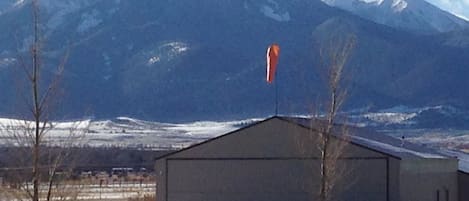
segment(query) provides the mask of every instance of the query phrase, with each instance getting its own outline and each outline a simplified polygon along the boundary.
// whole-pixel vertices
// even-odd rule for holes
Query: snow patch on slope
[[[155,56],[151,57],[148,61],[148,64],[151,65],[156,63],[160,61],[161,60],[159,56]]]
[[[260,8],[261,13],[262,13],[267,17],[275,20],[281,22],[286,22],[291,20],[289,12],[283,12],[279,9],[280,7],[278,3],[276,1],[272,0],[268,0],[268,3],[271,5],[262,5]]]
[[[44,13],[48,15],[48,18],[46,23],[47,29],[54,30],[67,21],[67,16],[82,9],[100,1],[97,0],[78,0],[80,1],[72,0],[42,0],[38,2],[40,3],[41,9]]]
[[[14,58],[0,58],[0,68],[4,68],[9,66],[13,64],[18,60]]]
[[[90,29],[95,27],[101,24],[103,20],[99,18],[99,13],[97,10],[93,10],[93,11],[86,13],[84,13],[81,17],[82,20],[80,24],[78,25],[77,30],[79,33],[83,33]]]
[[[380,5],[385,1],[383,0],[358,0],[361,2],[371,4]]]
[[[149,66],[165,61],[170,61],[179,56],[190,50],[190,48],[189,44],[182,42],[172,41],[174,42],[170,42],[164,43],[160,45],[154,50],[148,53],[147,62],[146,62],[148,66]]]
[[[13,7],[20,7],[24,5],[25,4],[25,0],[17,0],[13,5]]]
[[[405,9],[407,8],[408,4],[405,0],[393,0],[392,5],[393,10],[396,12],[401,12]]]
[[[61,129],[87,129],[90,124],[91,120],[87,119],[86,120],[72,121],[62,121],[50,122],[46,124],[46,128]],[[6,127],[10,128],[19,129],[25,127],[30,128],[34,128],[34,121],[16,119],[0,118],[0,130],[6,128]],[[42,122],[41,125],[43,124]]]
[[[276,13],[276,12],[272,7],[265,5],[262,8],[261,6],[261,11],[265,16],[280,22],[285,22],[290,21],[290,16],[288,12],[280,14]]]
[[[170,51],[175,54],[180,54],[189,50],[189,49],[188,45],[182,42],[172,42],[162,45],[161,47],[165,48],[167,47],[171,49]]]
[[[370,126],[377,127],[395,126],[396,128],[400,126],[405,127],[414,126],[412,127],[429,128],[459,126],[460,128],[464,128],[464,120],[468,119],[467,116],[467,112],[451,106],[445,105],[441,105],[417,108],[411,108],[402,105],[394,107],[371,112],[363,111],[351,111],[345,114],[356,122],[355,126],[364,127]]]
[[[383,113],[368,113],[364,115],[364,117],[376,122],[380,123],[397,124],[401,124],[408,120],[412,119],[414,117],[418,115],[415,113],[403,113],[385,112]]]
[[[464,16],[460,14],[455,13],[451,13],[454,15],[464,20],[469,22],[469,17]]]

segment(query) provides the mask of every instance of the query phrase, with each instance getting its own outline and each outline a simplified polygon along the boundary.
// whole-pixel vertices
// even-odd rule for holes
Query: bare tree
[[[23,192],[16,193],[18,195],[17,200],[23,200],[26,196],[28,200],[37,201],[44,199],[48,201],[53,199],[53,193],[59,189],[58,171],[71,173],[71,147],[79,143],[87,129],[82,127],[85,122],[73,123],[64,130],[65,134],[60,136],[61,140],[50,141],[50,131],[56,128],[57,124],[51,121],[53,110],[58,98],[59,84],[61,80],[65,64],[68,58],[68,50],[64,55],[59,62],[56,69],[47,71],[43,68],[45,64],[42,60],[42,47],[41,28],[39,16],[39,0],[31,0],[33,26],[32,27],[33,35],[28,60],[19,53],[18,65],[25,76],[26,87],[27,95],[23,95],[27,111],[27,115],[20,120],[14,120],[1,127],[2,131],[8,134],[8,139],[10,139],[16,147],[19,157],[12,173],[17,176],[17,183],[15,186]],[[53,71],[48,76],[44,76],[45,72]],[[64,162],[68,163],[66,166]]]
[[[334,131],[336,126],[337,118],[338,114],[346,96],[347,91],[343,85],[344,69],[346,63],[355,45],[356,40],[354,35],[348,35],[345,37],[341,37],[330,40],[328,46],[322,47],[320,50],[320,55],[323,67],[327,73],[328,98],[325,106],[326,108],[325,119],[315,123],[316,127],[319,126],[318,132],[319,134],[318,143],[318,148],[320,152],[320,178],[320,182],[319,201],[329,201],[333,199],[331,193],[341,176],[343,170],[338,166],[338,162],[340,159],[347,144],[347,129],[345,125],[340,132],[342,140],[331,140]]]

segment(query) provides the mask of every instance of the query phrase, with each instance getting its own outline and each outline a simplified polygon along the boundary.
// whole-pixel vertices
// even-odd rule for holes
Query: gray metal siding
[[[167,159],[168,170],[167,175],[170,179],[168,179],[166,196],[162,199],[169,201],[225,200],[229,201],[254,200],[262,201],[291,200],[313,200],[319,190],[318,174],[320,166],[317,159],[306,159],[288,158],[282,159],[278,158],[272,159],[202,159]],[[388,162],[388,158],[351,158],[341,160],[337,166],[344,167],[339,179],[340,183],[336,184],[336,195],[343,195],[349,200],[363,200],[386,201],[389,188],[386,166]]]
[[[459,201],[469,201],[469,173],[462,172],[458,172],[458,187],[459,193],[458,191],[459,197]]]
[[[449,197],[449,201],[458,201],[458,188],[457,177],[458,161],[455,159],[416,159],[412,160],[402,160],[401,163],[400,185],[401,197],[401,201],[417,201],[421,200],[430,201],[447,201],[445,197]],[[439,193],[439,198],[436,197]]]
[[[392,201],[400,201],[400,176],[399,178],[400,172],[400,164],[401,160],[393,158],[390,158],[389,161],[389,176],[388,174],[389,182],[389,200]]]

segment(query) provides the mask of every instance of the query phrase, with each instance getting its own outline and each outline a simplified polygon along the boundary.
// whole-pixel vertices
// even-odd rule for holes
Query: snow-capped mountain
[[[364,18],[375,22],[393,27],[421,33],[446,32],[456,30],[458,30],[469,27],[469,23],[468,22],[433,5],[423,0],[321,0],[329,5],[349,11]]]

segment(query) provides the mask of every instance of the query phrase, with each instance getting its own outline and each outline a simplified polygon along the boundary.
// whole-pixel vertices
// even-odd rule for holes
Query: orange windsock
[[[266,80],[268,83],[272,83],[274,79],[274,76],[276,71],[276,67],[278,63],[278,61],[280,50],[279,46],[277,44],[273,44],[268,47],[267,52],[266,58],[267,60],[267,73]]]

